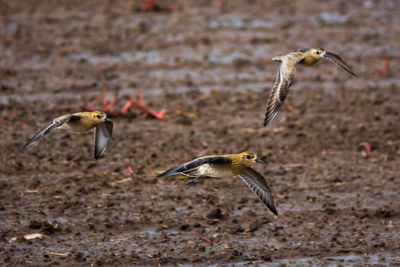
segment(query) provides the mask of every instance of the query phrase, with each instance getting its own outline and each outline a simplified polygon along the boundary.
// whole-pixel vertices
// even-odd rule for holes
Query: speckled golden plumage
[[[275,57],[272,60],[276,61],[281,63],[275,82],[268,97],[264,122],[264,126],[274,119],[277,114],[279,109],[286,97],[290,87],[294,82],[296,66],[298,64],[306,66],[312,66],[322,59],[325,58],[333,62],[345,70],[352,75],[356,76],[351,67],[342,60],[340,56],[320,48],[309,48],[305,49],[301,49],[288,53],[288,54]]]
[[[58,122],[65,122],[60,126],[58,127],[72,130],[76,132],[85,132],[95,127],[101,123],[103,123],[106,117],[106,113],[99,111],[95,111],[93,112],[80,112],[61,116],[55,119]],[[76,116],[80,117],[80,120],[74,120],[66,121],[67,119],[71,117],[72,116]]]
[[[100,111],[95,111],[93,112],[81,112],[70,114],[63,115],[54,119],[54,120],[41,130],[24,145],[23,148],[26,148],[30,146],[36,141],[42,138],[49,133],[54,129],[58,128],[67,129],[71,130],[75,132],[85,132],[95,128],[95,149],[94,156],[97,160],[104,152],[107,146],[112,135],[113,125],[112,121],[108,119],[105,113]]]
[[[196,178],[186,185],[192,185],[196,184],[198,179],[203,178],[217,178],[230,177],[238,175],[242,180],[264,203],[274,214],[278,215],[274,205],[271,191],[264,177],[252,168],[250,167],[256,162],[262,162],[255,153],[249,152],[245,152],[238,154],[215,155],[200,157],[172,168],[157,176],[159,177],[172,176],[178,174],[182,174]]]

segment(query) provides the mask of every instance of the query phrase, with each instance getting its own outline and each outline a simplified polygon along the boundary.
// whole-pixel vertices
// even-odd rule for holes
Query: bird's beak
[[[257,157],[255,160],[257,163],[264,163],[262,160]]]

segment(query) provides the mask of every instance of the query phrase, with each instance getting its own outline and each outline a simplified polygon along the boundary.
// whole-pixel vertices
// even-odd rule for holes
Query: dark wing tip
[[[273,213],[278,216],[279,216],[279,215],[275,207],[276,206],[271,206],[269,207],[268,207],[271,211]]]
[[[94,153],[94,157],[96,160],[100,158],[104,153],[111,139],[113,131],[113,124],[111,120],[107,120],[95,127],[95,143],[94,148],[95,146]]]
[[[354,71],[350,71],[352,72],[349,72],[352,76],[357,77],[359,76],[355,74]]]
[[[182,165],[178,165],[178,166],[173,167],[162,173],[156,176],[157,177],[162,177],[171,176],[179,173],[179,169],[183,166]]]
[[[260,198],[268,209],[274,214],[278,216],[279,216],[273,201],[274,200],[270,201],[269,201],[260,197]]]
[[[264,127],[267,126],[270,120],[268,118],[267,114],[265,114],[263,125]]]
[[[351,75],[355,77],[358,77],[354,72],[352,68],[352,67],[347,65],[347,68],[341,67]]]
[[[22,146],[22,149],[27,149],[29,147],[35,142],[43,137],[43,135],[42,131],[38,133],[33,137],[26,143]]]
[[[94,154],[94,159],[96,159],[96,160],[100,158],[103,154],[105,150],[105,148],[103,149],[99,149],[97,145],[95,145]]]
[[[21,149],[23,150],[27,148],[30,144],[30,142],[28,142],[22,146]]]
[[[268,125],[277,115],[281,104],[271,103],[271,104],[269,103],[267,107],[267,110],[265,114],[264,123],[263,122],[264,127]]]
[[[326,51],[323,57],[324,57],[328,59],[339,66],[354,77],[358,77],[354,72],[351,66],[346,63],[340,56],[334,53]]]
[[[263,126],[266,127],[269,123],[271,120],[269,117],[271,117],[267,114],[266,114],[264,119]]]
[[[94,155],[94,159],[96,159],[96,160],[100,158],[104,152],[105,151],[102,151],[98,149],[95,148]]]
[[[165,177],[172,176],[178,174],[178,172],[174,172],[167,170],[169,171],[166,171],[156,176],[157,177]]]
[[[105,147],[104,149],[96,149],[95,147],[94,158],[95,159],[97,160],[102,157],[105,151]]]

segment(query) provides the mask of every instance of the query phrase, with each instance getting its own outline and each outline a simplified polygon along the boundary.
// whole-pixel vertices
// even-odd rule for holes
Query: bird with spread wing
[[[100,111],[94,111],[92,112],[81,112],[70,114],[63,115],[56,118],[29,140],[23,147],[24,149],[29,147],[36,141],[42,138],[46,135],[50,133],[54,129],[66,129],[71,130],[75,132],[85,132],[95,128],[95,137],[94,158],[96,159],[100,158],[103,154],[111,138],[113,129],[113,122],[109,119],[107,117],[105,113]]]
[[[294,82],[296,66],[298,64],[306,66],[311,66],[318,62],[321,59],[325,58],[336,64],[352,75],[356,77],[356,75],[353,71],[351,66],[347,65],[340,56],[320,48],[308,48],[306,49],[300,49],[281,56],[274,57],[272,60],[282,63],[281,64],[277,74],[275,82],[270,92],[267,103],[264,121],[264,126],[267,126],[269,122],[275,118],[288,93],[290,87]]]
[[[279,215],[275,207],[271,190],[265,178],[259,173],[251,167],[255,162],[262,162],[255,153],[249,152],[242,152],[244,153],[237,154],[215,155],[200,157],[172,168],[158,175],[158,177],[173,176],[173,175],[182,174],[194,178],[194,179],[188,182],[187,186],[195,185],[200,178],[219,178],[239,176],[241,179],[251,190],[255,194],[262,200],[266,207],[270,209],[274,214]]]

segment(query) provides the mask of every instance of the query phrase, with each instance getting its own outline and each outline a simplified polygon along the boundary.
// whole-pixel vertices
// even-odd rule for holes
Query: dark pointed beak
[[[262,160],[257,157],[255,160],[257,163],[264,163]]]

